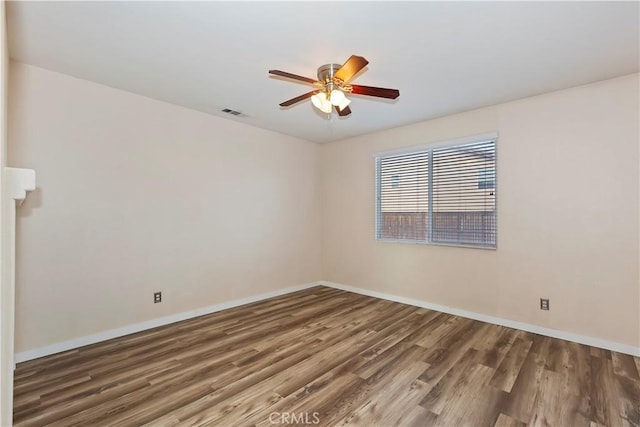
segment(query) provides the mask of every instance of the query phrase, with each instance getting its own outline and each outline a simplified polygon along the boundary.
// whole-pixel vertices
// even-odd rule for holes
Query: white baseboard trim
[[[66,341],[18,353],[15,356],[15,362],[18,363],[73,349],[165,325],[228,309],[317,286],[325,286],[373,297],[429,309],[476,320],[552,337],[640,357],[640,348],[587,336],[496,317],[404,297],[326,281],[319,281],[311,283],[285,288],[270,292],[214,305],[143,322],[86,336],[76,338]]]
[[[214,305],[186,312],[176,314],[106,331],[86,336],[76,338],[66,341],[18,353],[15,356],[15,362],[18,363],[65,351],[74,349],[88,345],[165,325],[228,309],[295,292],[317,286],[321,286],[324,283],[319,281],[301,285],[285,288],[274,291]]]
[[[578,334],[496,317],[451,307],[375,291],[345,285],[326,281],[320,282],[325,286],[373,297],[424,308],[484,322],[494,324],[537,334],[565,340],[578,343],[635,356],[640,356],[640,347],[637,347]]]

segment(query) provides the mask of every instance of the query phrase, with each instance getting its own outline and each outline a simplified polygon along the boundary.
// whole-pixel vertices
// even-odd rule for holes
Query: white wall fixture
[[[15,367],[14,348],[15,291],[15,242],[16,220],[16,209],[24,200],[29,192],[35,190],[35,170],[5,167],[3,171],[2,182],[3,199],[7,202],[2,208],[2,228],[5,235],[3,241],[2,276],[1,296],[2,306],[1,320],[2,334],[2,347],[0,353],[0,380],[1,410],[0,425],[11,425],[12,421],[13,395],[13,371]]]

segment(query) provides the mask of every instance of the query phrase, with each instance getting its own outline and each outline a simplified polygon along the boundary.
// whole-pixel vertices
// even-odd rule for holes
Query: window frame
[[[436,142],[428,144],[406,147],[400,149],[378,152],[374,154],[374,184],[375,188],[374,195],[375,199],[374,228],[374,238],[376,242],[389,243],[398,243],[419,245],[438,246],[469,248],[487,250],[497,250],[498,246],[498,135],[496,132]],[[397,155],[409,154],[474,143],[488,142],[489,141],[494,141],[494,176],[495,218],[495,244],[491,245],[487,245],[463,243],[431,241],[432,231],[428,230],[428,238],[425,242],[421,240],[399,239],[383,238],[379,236],[381,216],[381,201],[380,168],[382,158]],[[431,190],[432,170],[432,165],[430,161],[429,174],[429,207],[433,206],[431,198],[433,191]],[[431,227],[431,219],[429,219],[428,227]],[[433,159],[432,154],[428,158]]]

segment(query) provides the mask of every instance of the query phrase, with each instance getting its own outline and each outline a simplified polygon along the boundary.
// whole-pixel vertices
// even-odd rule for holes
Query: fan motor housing
[[[343,66],[340,64],[325,64],[318,68],[317,75],[319,81],[325,83],[331,82],[335,73]]]

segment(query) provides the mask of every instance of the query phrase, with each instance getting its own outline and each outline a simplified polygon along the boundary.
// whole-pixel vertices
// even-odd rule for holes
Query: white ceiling
[[[639,2],[585,2],[245,2],[8,2],[9,53],[13,59],[208,113],[317,142],[327,142],[361,134],[639,71]],[[333,114],[330,120],[314,109],[309,100],[283,110],[278,103],[311,90],[310,86],[267,76],[270,68],[315,78],[318,65],[344,62],[352,53],[366,57],[371,63],[352,83],[400,89],[401,95],[395,102],[351,95],[353,115],[343,119]],[[244,112],[248,117],[234,117],[220,112],[224,107]]]

